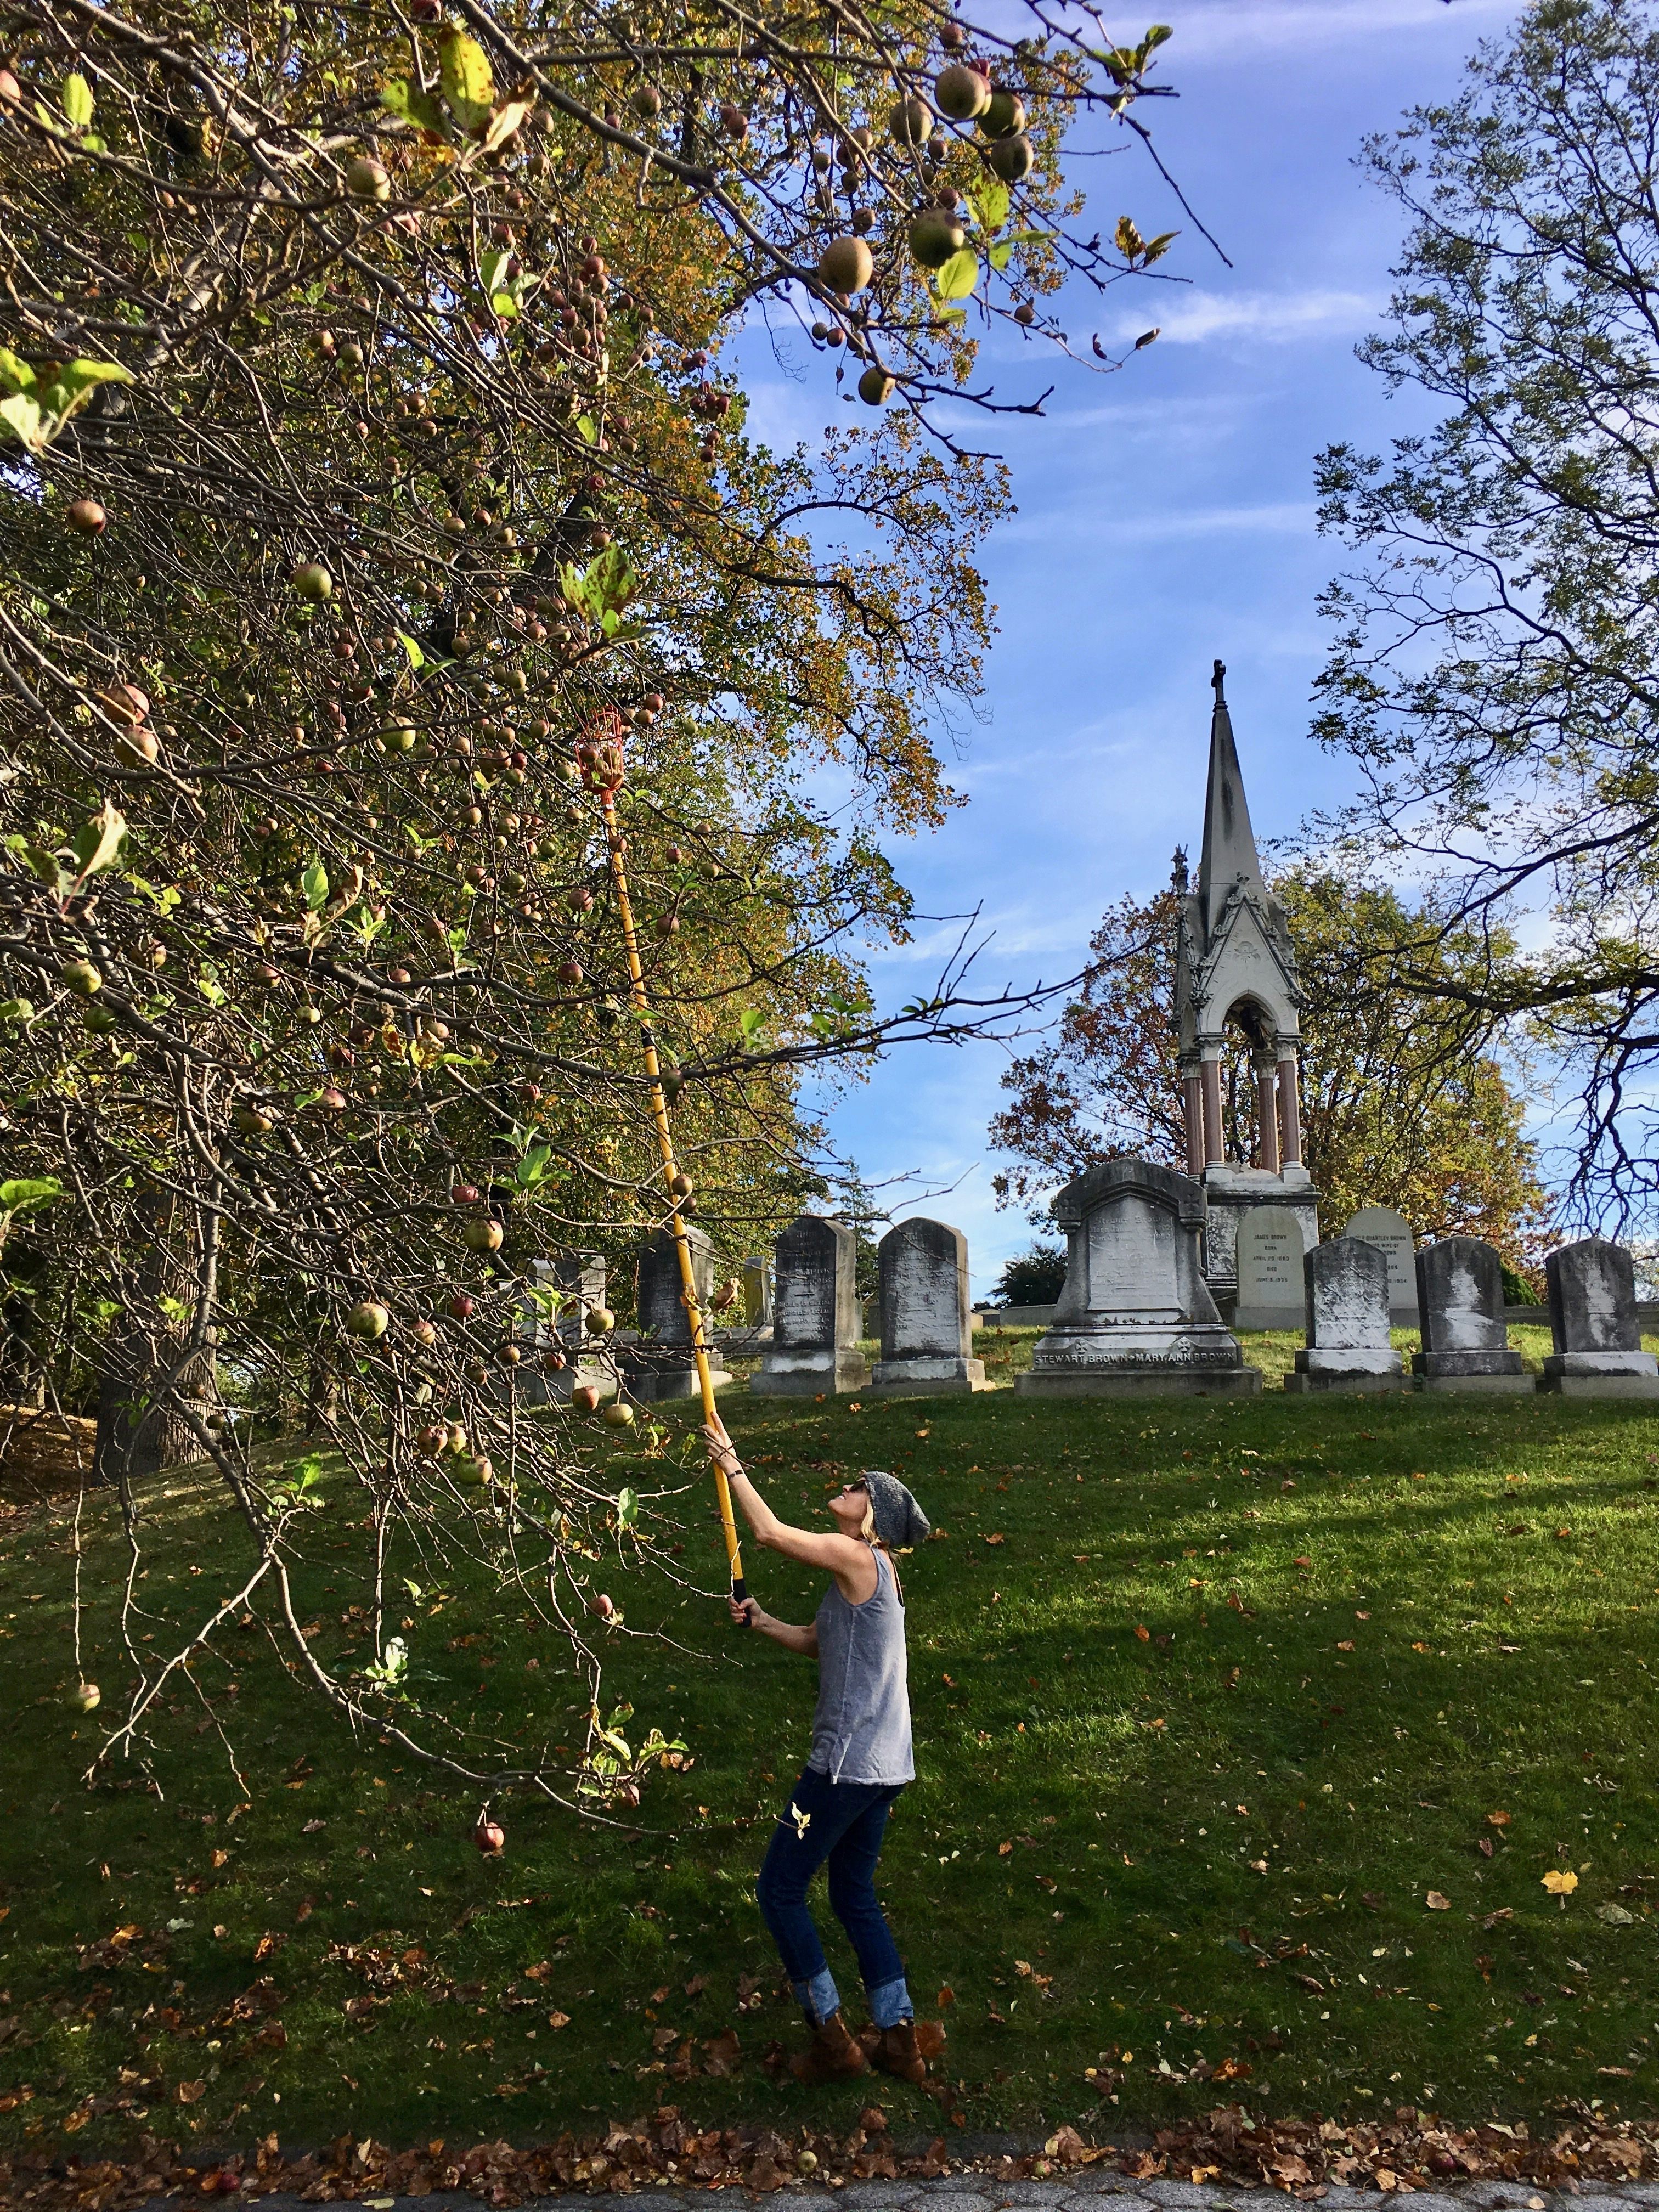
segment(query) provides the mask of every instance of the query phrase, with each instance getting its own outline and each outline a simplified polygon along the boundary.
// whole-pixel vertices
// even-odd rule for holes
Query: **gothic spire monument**
[[[1261,875],[1224,688],[1225,666],[1216,660],[1203,840],[1195,890],[1189,883],[1186,854],[1177,849],[1172,878],[1178,909],[1176,997],[1188,1172],[1202,1182],[1208,1203],[1204,1245],[1204,1275],[1223,1306],[1239,1293],[1237,1243],[1240,1216],[1255,1206],[1287,1207],[1297,1221],[1304,1249],[1317,1243],[1316,1195],[1303,1161],[1298,1082],[1302,996],[1285,914]],[[1228,1160],[1223,1093],[1227,1061],[1241,1048],[1248,1049],[1255,1092],[1256,1143],[1254,1161]]]

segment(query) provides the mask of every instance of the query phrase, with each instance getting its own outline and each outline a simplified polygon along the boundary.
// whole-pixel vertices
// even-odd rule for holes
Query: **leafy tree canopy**
[[[1403,988],[1527,1020],[1546,1054],[1573,1072],[1581,1103],[1569,1201],[1584,1217],[1613,1223],[1650,1209],[1659,1183],[1650,1091],[1659,960],[1655,929],[1659,843],[1659,219],[1652,193],[1653,146],[1659,135],[1659,19],[1645,0],[1535,0],[1505,35],[1480,47],[1454,100],[1411,112],[1398,131],[1368,143],[1364,165],[1408,223],[1386,327],[1361,352],[1391,387],[1414,387],[1441,418],[1378,456],[1338,444],[1317,465],[1322,522],[1356,556],[1324,599],[1334,629],[1316,733],[1361,766],[1366,796],[1346,825],[1368,858],[1398,855],[1438,881],[1431,931],[1400,940]],[[1548,941],[1530,957],[1443,962],[1440,931],[1480,932],[1517,907],[1548,910]]]

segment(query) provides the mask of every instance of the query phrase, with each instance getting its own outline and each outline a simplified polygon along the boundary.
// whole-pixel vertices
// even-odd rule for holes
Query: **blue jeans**
[[[830,1903],[853,1944],[876,2027],[884,2029],[915,2016],[901,1959],[874,1890],[874,1877],[889,1814],[901,1786],[834,1781],[810,1767],[803,1771],[772,1838],[757,1885],[760,1909],[809,2021],[818,2025],[839,2008],[840,1999],[805,1896],[818,1868],[828,1861]]]

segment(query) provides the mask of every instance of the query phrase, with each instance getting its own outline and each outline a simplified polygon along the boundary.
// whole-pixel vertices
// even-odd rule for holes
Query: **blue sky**
[[[1153,11],[1175,25],[1162,72],[1182,95],[1149,109],[1165,160],[1235,264],[1227,270],[1188,228],[1165,264],[1191,286],[1122,287],[1103,307],[1091,293],[1065,303],[1073,343],[1097,327],[1110,339],[1158,324],[1163,335],[1118,376],[1094,376],[1061,362],[1048,417],[1000,429],[1019,511],[991,540],[985,565],[999,620],[981,723],[964,740],[954,779],[969,800],[939,834],[895,848],[896,862],[925,912],[960,913],[981,905],[992,937],[982,975],[1019,984],[1074,973],[1105,905],[1164,881],[1177,841],[1195,850],[1201,828],[1212,659],[1223,657],[1253,817],[1262,840],[1291,832],[1307,809],[1344,794],[1345,772],[1309,742],[1310,691],[1323,649],[1314,601],[1340,556],[1315,531],[1310,467],[1319,447],[1340,437],[1375,448],[1415,416],[1352,356],[1387,296],[1400,217],[1352,166],[1361,137],[1455,88],[1466,52],[1512,20],[1510,0],[1174,0]],[[986,1044],[903,1050],[833,1109],[832,1138],[872,1182],[914,1171],[951,1195],[914,1205],[966,1231],[976,1296],[1032,1233],[1020,1212],[996,1211],[986,1132],[1006,1056]],[[1146,234],[1185,223],[1146,161],[1133,154],[1078,165],[1102,229],[1128,211]],[[883,1003],[899,1004],[932,978],[945,931],[922,929],[907,957],[878,961],[874,979]],[[758,422],[774,406],[779,427],[801,404],[822,419],[822,398],[781,387],[757,393]],[[1009,345],[996,377],[1040,389],[1054,363],[1033,348],[1024,367]],[[1117,34],[1138,38],[1146,23],[1119,11]]]

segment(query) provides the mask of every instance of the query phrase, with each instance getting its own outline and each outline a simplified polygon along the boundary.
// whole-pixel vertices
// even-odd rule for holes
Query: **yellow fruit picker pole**
[[[671,1216],[706,1423],[720,1431],[704,1333],[703,1318],[696,1292],[692,1256],[679,1197],[673,1188],[678,1171],[643,976],[624,864],[624,848],[615,807],[616,784],[599,781],[601,775],[615,773],[620,781],[620,740],[613,739],[616,757],[595,774],[606,829],[611,871],[617,895],[630,981],[633,1008],[640,1018],[644,1060],[661,1159],[671,1203]],[[747,1595],[728,1480],[718,1462],[712,1462],[733,1595],[741,1602]]]

